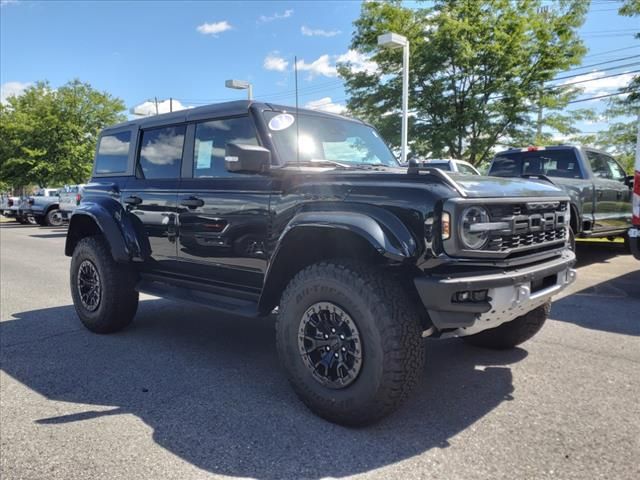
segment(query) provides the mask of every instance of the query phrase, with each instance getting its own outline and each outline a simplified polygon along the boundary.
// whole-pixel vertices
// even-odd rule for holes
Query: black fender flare
[[[414,236],[403,222],[394,214],[382,208],[364,205],[355,206],[351,209],[344,209],[344,204],[341,210],[312,210],[299,212],[291,219],[283,230],[277,242],[265,273],[262,293],[259,304],[260,310],[264,312],[278,295],[282,285],[281,273],[283,262],[286,262],[287,251],[284,247],[287,243],[287,239],[304,229],[312,229],[341,230],[354,234],[364,240],[380,255],[390,263],[400,263],[418,256],[419,247]]]
[[[109,198],[88,202],[84,202],[74,210],[70,218],[65,247],[65,255],[71,256],[78,240],[89,234],[98,233],[93,231],[87,231],[87,221],[91,222],[97,227],[108,243],[113,257],[116,262],[125,263],[132,261],[143,261],[150,256],[150,247],[141,227],[139,219],[125,210],[117,200]]]

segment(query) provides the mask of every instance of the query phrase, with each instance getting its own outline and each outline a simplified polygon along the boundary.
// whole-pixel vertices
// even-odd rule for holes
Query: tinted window
[[[539,150],[525,152],[519,151],[502,153],[495,158],[491,167],[489,174],[496,176],[519,176],[523,174],[536,175],[545,175],[551,177],[576,178],[582,178],[582,176],[576,154],[574,150]]]
[[[137,175],[142,178],[150,179],[159,178],[180,178],[181,161],[186,125],[180,125],[143,131],[142,136],[137,171]]]
[[[224,161],[226,144],[231,143],[258,145],[257,138],[253,123],[248,117],[235,118],[216,120],[197,124],[195,136],[193,178],[224,176],[231,174],[225,169]]]
[[[445,171],[451,171],[451,166],[449,162],[428,162],[426,165],[429,167],[436,168]]]
[[[625,178],[625,172],[612,157],[598,152],[587,151],[587,157],[591,166],[592,171],[595,176],[602,178],[606,178],[620,181]]]
[[[127,168],[131,132],[123,132],[112,135],[103,135],[100,140],[98,151],[96,158],[96,174],[122,173],[126,172]]]

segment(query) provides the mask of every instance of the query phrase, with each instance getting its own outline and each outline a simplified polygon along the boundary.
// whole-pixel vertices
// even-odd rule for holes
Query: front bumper
[[[577,273],[571,268],[575,262],[575,254],[566,249],[560,257],[546,262],[532,266],[494,273],[472,275],[468,273],[461,274],[417,277],[414,281],[417,290],[435,328],[440,331],[447,331],[442,336],[462,336],[474,334],[512,320],[544,304],[574,281]],[[458,291],[482,291],[487,290],[487,301],[458,303],[454,299]]]
[[[636,259],[640,260],[640,226],[635,226],[630,228],[628,232],[629,242],[630,248],[633,255]]]

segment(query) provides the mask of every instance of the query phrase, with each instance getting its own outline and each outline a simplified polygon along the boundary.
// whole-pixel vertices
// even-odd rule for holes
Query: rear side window
[[[115,134],[105,135],[101,137],[96,158],[96,174],[107,174],[124,173],[127,171],[129,147],[130,143],[131,133],[128,131]]]
[[[451,171],[451,166],[449,162],[430,162],[426,164],[429,167],[436,168],[445,171]]]
[[[224,161],[226,144],[231,143],[259,145],[253,123],[248,117],[233,118],[210,121],[196,124],[194,154],[193,177],[200,178],[226,176],[231,174],[225,168]]]
[[[184,125],[166,127],[147,130],[143,131],[140,146],[139,157],[137,167],[137,176],[141,178],[152,179],[163,179],[180,178],[180,173],[182,156],[186,126]]]
[[[523,152],[519,151],[513,152],[506,152],[496,156],[490,170],[489,175],[500,176],[519,176],[524,174],[531,175],[545,175],[551,177],[574,178],[578,179],[583,178],[577,158],[574,150],[540,150]]]

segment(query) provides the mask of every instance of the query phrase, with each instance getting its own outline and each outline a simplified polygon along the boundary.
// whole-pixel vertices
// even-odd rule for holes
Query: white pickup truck
[[[84,190],[84,183],[79,185],[66,185],[60,193],[59,200],[59,207],[64,217],[68,219],[75,209],[80,204]]]

